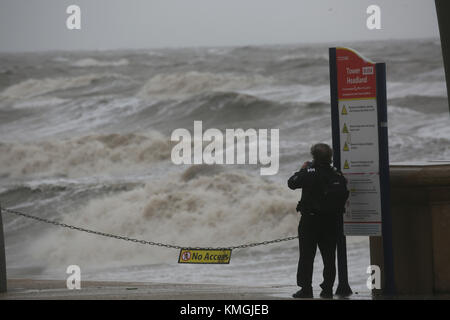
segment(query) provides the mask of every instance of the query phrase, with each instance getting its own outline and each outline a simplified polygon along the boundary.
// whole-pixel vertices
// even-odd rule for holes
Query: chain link
[[[286,241],[292,240],[298,238],[298,236],[294,236],[283,238],[260,242],[239,245],[235,246],[227,247],[187,247],[143,240],[122,236],[112,234],[88,229],[83,228],[63,223],[56,221],[43,218],[17,211],[5,208],[0,208],[1,212],[9,213],[53,225],[74,230],[88,233],[111,238],[143,244],[168,248],[181,250],[182,249],[197,249],[216,250],[220,250],[241,249],[253,247]]]

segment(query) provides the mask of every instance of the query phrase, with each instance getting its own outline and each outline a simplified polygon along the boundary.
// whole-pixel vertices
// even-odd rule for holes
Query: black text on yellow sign
[[[232,249],[191,249],[187,248],[185,249],[181,249],[180,252],[178,263],[209,264],[229,264],[230,262]]]

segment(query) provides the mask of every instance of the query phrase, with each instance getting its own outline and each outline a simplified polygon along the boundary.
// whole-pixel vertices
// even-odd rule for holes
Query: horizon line
[[[232,48],[255,47],[265,47],[288,46],[319,45],[328,45],[332,43],[336,44],[338,43],[345,44],[358,42],[359,43],[367,43],[397,41],[417,41],[432,40],[441,42],[440,36],[432,36],[430,37],[393,38],[379,39],[365,39],[343,40],[338,41],[334,40],[326,41],[292,42],[276,43],[245,44],[227,45],[194,45],[190,46],[180,45],[173,45],[150,47],[129,47],[125,48],[121,47],[109,48],[94,48],[90,49],[86,48],[72,49],[63,49],[59,48],[41,49],[9,50],[0,49],[0,54],[16,54],[40,53],[38,54],[54,52],[95,52],[118,51],[134,51],[157,50],[205,49],[210,48]]]

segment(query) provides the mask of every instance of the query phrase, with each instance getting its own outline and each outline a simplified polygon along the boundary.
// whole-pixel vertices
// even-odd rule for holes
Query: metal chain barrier
[[[253,247],[286,241],[292,240],[298,238],[298,236],[294,236],[272,240],[260,242],[239,245],[235,246],[227,247],[207,247],[209,248],[201,247],[190,247],[167,244],[132,238],[124,236],[121,236],[103,232],[87,229],[63,223],[56,221],[43,218],[21,212],[1,207],[0,211],[31,219],[45,223],[65,228],[111,238],[143,244],[181,250],[182,249],[200,249],[215,250],[236,249],[240,249]]]

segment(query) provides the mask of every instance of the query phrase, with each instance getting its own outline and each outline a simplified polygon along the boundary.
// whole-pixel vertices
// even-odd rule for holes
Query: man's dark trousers
[[[337,216],[334,215],[325,217],[314,214],[303,214],[301,218],[298,229],[299,235],[299,246],[300,254],[297,273],[297,285],[303,288],[309,288],[312,284],[313,266],[317,248],[318,245],[322,257],[324,266],[323,275],[324,280],[321,285],[322,289],[332,289],[333,287],[336,275],[335,257],[337,238]]]

